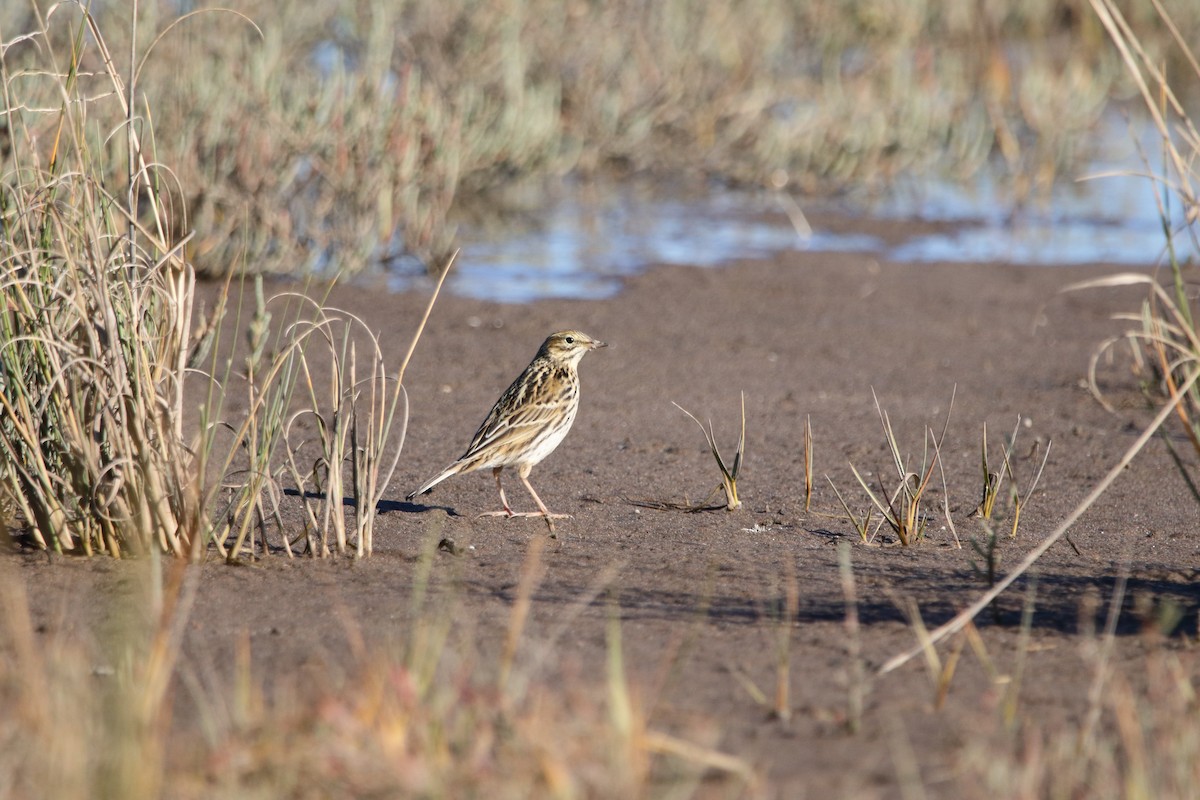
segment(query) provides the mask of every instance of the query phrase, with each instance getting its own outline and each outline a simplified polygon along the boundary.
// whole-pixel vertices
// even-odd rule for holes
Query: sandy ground
[[[1150,417],[1122,350],[1100,373],[1118,412],[1109,414],[1086,391],[1088,360],[1101,342],[1126,328],[1111,315],[1136,309],[1144,292],[1130,289],[1059,293],[1064,286],[1113,268],[1029,268],[1001,265],[893,264],[856,254],[795,253],[716,269],[658,267],[632,280],[616,299],[503,306],[452,297],[440,299],[406,377],[412,415],[404,453],[375,535],[375,556],[363,562],[291,560],[275,554],[246,569],[204,564],[198,602],[185,637],[185,658],[219,673],[234,663],[237,644],[247,634],[262,675],[348,659],[348,617],[369,642],[403,638],[419,554],[431,536],[452,539],[462,552],[437,554],[431,577],[486,659],[501,647],[528,547],[547,530],[537,519],[477,518],[498,505],[491,476],[484,472],[452,479],[410,505],[403,496],[460,452],[489,408],[551,330],[575,327],[611,343],[582,361],[583,400],[575,427],[562,447],[532,472],[532,482],[552,510],[571,514],[545,549],[524,646],[531,653],[548,644],[545,674],[603,675],[608,621],[617,607],[629,674],[656,727],[689,735],[708,730],[718,748],[753,763],[774,797],[900,797],[910,761],[930,797],[990,796],[962,770],[1003,738],[998,704],[1025,654],[1017,717],[1049,726],[1081,717],[1094,668],[1093,640],[1121,575],[1130,578],[1111,666],[1134,677],[1150,649],[1176,651],[1194,678],[1200,670],[1193,648],[1200,597],[1200,507],[1156,439],[1060,543],[1023,579],[977,622],[991,668],[968,646],[941,704],[922,659],[876,678],[878,666],[917,641],[905,610],[915,601],[927,626],[943,622],[986,589],[970,539],[984,536],[972,513],[980,499],[980,432],[986,422],[995,454],[1021,415],[1014,467],[1024,488],[1052,442],[1044,476],[1023,513],[1019,534],[998,544],[1002,572],[1048,534],[1113,466]],[[942,455],[958,546],[941,513],[941,476],[933,481],[926,540],[905,549],[886,532],[862,544],[830,489],[826,474],[858,512],[868,504],[848,465],[895,482],[871,391],[890,417],[904,454],[920,464],[925,426],[940,431],[955,395]],[[20,552],[3,557],[28,584],[43,636],[99,615],[89,593],[121,587],[124,565]],[[735,448],[740,392],[746,393],[746,443],[739,511],[688,512],[650,507],[702,500],[719,477],[698,429],[671,402],[712,420],[723,451]],[[390,295],[354,287],[338,289],[331,302],[367,319],[399,363],[427,295]],[[847,733],[847,699],[854,684],[837,550],[848,542],[857,586],[867,680],[861,729]],[[811,417],[816,478],[810,511],[804,511],[803,427]],[[1184,618],[1169,638],[1147,635],[1155,610],[1174,603]],[[771,714],[781,653],[786,653],[790,720]],[[1030,640],[1020,645],[1020,612],[1029,597],[1034,602]],[[518,509],[533,506],[513,475],[507,492]],[[789,585],[796,588],[795,618],[781,626]],[[1198,459],[1173,427],[1187,465]]]

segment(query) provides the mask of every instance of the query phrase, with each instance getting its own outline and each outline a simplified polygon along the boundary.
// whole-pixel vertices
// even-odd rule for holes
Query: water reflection
[[[1137,147],[1131,139],[1129,125],[1114,114],[1098,128],[1096,155],[1077,180],[1056,182],[1047,196],[1015,209],[1008,191],[990,174],[982,174],[968,186],[935,181],[899,188],[890,196],[868,210],[881,218],[907,218],[960,223],[950,233],[915,237],[885,252],[889,258],[905,261],[999,261],[1038,265],[1102,263],[1145,265],[1159,263],[1166,249],[1159,207],[1172,218],[1172,226],[1178,231],[1183,220],[1179,204],[1162,206],[1154,191],[1164,192],[1162,186],[1146,176],[1151,172],[1161,172],[1161,165],[1143,163],[1138,153],[1153,153],[1162,150],[1152,129],[1143,125]],[[1185,237],[1175,237],[1176,255],[1184,260],[1197,258],[1196,243]]]
[[[715,192],[703,197],[672,198],[641,187],[619,187],[603,192],[572,190],[568,188],[538,215],[538,220],[517,233],[488,235],[468,229],[462,231],[462,251],[457,272],[451,279],[451,290],[469,296],[507,302],[523,302],[532,299],[578,297],[601,298],[616,294],[622,278],[654,264],[718,265],[735,259],[763,257],[779,251],[809,246],[825,249],[871,249],[878,243],[869,237],[840,237],[820,233],[810,238],[801,237],[795,229],[763,216],[763,204],[770,201],[739,192]]]
[[[618,293],[622,278],[654,264],[717,265],[744,258],[758,258],[786,250],[863,251],[900,261],[1010,262],[1043,265],[1093,263],[1155,264],[1163,255],[1164,239],[1152,182],[1144,177],[1120,176],[1057,184],[1043,200],[1014,209],[1007,189],[986,173],[967,186],[931,181],[898,185],[888,197],[839,208],[869,229],[871,219],[950,222],[933,232],[890,243],[862,232],[803,231],[787,220],[787,198],[774,194],[716,190],[697,196],[664,191],[646,184],[624,184],[604,189],[567,183],[515,199],[516,210],[497,224],[466,220],[459,225],[460,256],[449,289],[464,296],[515,303],[551,298],[606,298]],[[1099,154],[1086,173],[1145,172],[1123,121],[1113,121],[1101,131]],[[1195,259],[1195,243],[1181,238],[1175,243],[1181,259]],[[403,290],[422,277],[394,275],[393,286]]]

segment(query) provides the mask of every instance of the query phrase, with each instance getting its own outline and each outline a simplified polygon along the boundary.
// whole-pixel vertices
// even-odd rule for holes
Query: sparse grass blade
[[[1004,471],[995,471],[989,460],[988,447],[987,425],[985,420],[983,427],[981,443],[982,495],[977,511],[978,516],[985,520],[991,520],[993,515],[994,507],[1006,474]]]
[[[792,714],[791,687],[791,643],[793,631],[799,616],[799,585],[795,571],[795,565],[790,559],[784,562],[783,594],[779,617],[776,621],[776,690],[772,714],[785,725],[790,722]]]
[[[804,508],[805,512],[809,512],[812,497],[813,479],[813,442],[810,415],[806,415],[805,419],[804,434],[804,455],[805,477],[805,497]]]
[[[942,506],[943,514],[946,524],[954,539],[955,545],[960,550],[962,546],[951,511],[949,489],[944,467],[945,461],[941,456],[941,443],[935,440],[933,444],[935,451],[935,456],[942,484]]]
[[[717,445],[711,419],[707,428],[693,414],[677,404],[672,403],[699,426],[722,477],[722,487],[725,493],[727,510],[735,510],[741,506],[741,501],[738,496],[737,482],[743,460],[745,441],[745,407],[744,391],[741,395],[741,422],[739,442],[732,462],[728,464],[722,456]]]
[[[541,537],[535,537],[530,540],[521,570],[517,588],[517,595],[510,617],[499,667],[498,680],[501,687],[509,687],[510,679],[515,661],[518,647],[524,634],[534,593],[545,572],[542,556],[546,540]]]
[[[858,599],[852,564],[851,548],[847,542],[840,542],[838,548],[838,557],[840,580],[845,606],[845,625],[847,648],[847,657],[850,663],[847,694],[847,729],[852,735],[861,729],[864,703],[867,687],[865,668],[862,656],[861,629],[858,610]]]
[[[983,525],[986,536],[982,543],[974,537],[970,538],[972,550],[982,559],[982,566],[977,565],[972,559],[971,563],[972,571],[990,588],[996,584],[999,562],[999,541],[994,527],[985,520]]]
[[[1013,516],[1010,533],[1010,538],[1015,538],[1017,534],[1022,510],[1027,506],[1041,480],[1054,442],[1050,440],[1046,444],[1041,461],[1031,483],[1023,495],[1014,476],[1012,490]],[[1006,451],[1006,469],[1010,475],[1014,475],[1008,453]]]
[[[1037,592],[1037,581],[1035,576],[1028,581],[1022,611],[1019,637],[1017,645],[1017,661],[1013,675],[1006,688],[1005,693],[1003,710],[1005,723],[1011,728],[1016,723],[1021,691],[1029,654]]]
[[[861,540],[865,544],[871,542],[868,534],[870,523],[871,512],[870,508],[865,515],[861,517],[852,512],[844,498],[831,479],[826,475],[826,479],[829,483],[835,494],[847,518],[859,535]]]

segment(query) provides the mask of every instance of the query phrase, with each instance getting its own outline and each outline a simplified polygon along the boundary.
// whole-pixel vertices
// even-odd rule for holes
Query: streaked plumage
[[[578,364],[584,354],[607,345],[579,331],[569,330],[552,334],[544,341],[533,360],[497,401],[471,441],[463,455],[408,496],[410,501],[451,476],[491,467],[496,480],[504,510],[492,513],[510,516],[543,516],[548,520],[564,516],[550,513],[527,479],[531,469],[553,451],[567,434],[576,416],[579,400]],[[517,467],[520,478],[539,508],[536,514],[515,514],[507,503],[499,473],[507,466]]]

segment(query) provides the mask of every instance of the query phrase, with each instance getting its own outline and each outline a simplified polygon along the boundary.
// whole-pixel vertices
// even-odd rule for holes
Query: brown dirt
[[[928,796],[988,796],[958,771],[999,728],[999,689],[968,646],[941,708],[921,660],[869,681],[861,731],[844,732],[849,663],[837,546],[850,543],[860,602],[863,654],[869,672],[916,641],[902,608],[913,599],[930,627],[946,620],[985,588],[971,567],[981,526],[968,516],[979,500],[979,436],[986,421],[995,453],[1020,414],[1024,419],[1014,468],[1026,485],[1037,465],[1029,450],[1054,442],[1045,473],[1015,539],[1000,541],[1002,570],[1014,564],[1058,523],[1121,456],[1149,416],[1122,355],[1102,372],[1119,413],[1103,411],[1084,386],[1088,360],[1100,342],[1125,329],[1110,316],[1139,306],[1139,290],[1059,292],[1066,284],[1112,271],[1108,268],[1026,268],[1001,265],[891,264],[861,254],[797,254],[716,269],[659,267],[631,280],[617,299],[504,306],[451,297],[440,300],[406,377],[412,411],[405,451],[376,533],[374,558],[317,562],[272,555],[245,569],[206,563],[185,643],[185,657],[202,671],[231,669],[239,640],[248,634],[260,675],[348,660],[353,629],[372,642],[403,639],[419,552],[430,536],[450,537],[464,552],[435,556],[432,579],[485,655],[499,652],[529,543],[546,532],[540,520],[475,517],[498,505],[489,473],[454,478],[411,505],[402,496],[460,452],[489,407],[550,330],[576,326],[612,344],[584,359],[582,411],[566,443],[531,475],[550,509],[571,514],[547,549],[524,646],[552,645],[549,674],[603,675],[607,622],[616,601],[630,677],[655,727],[686,732],[698,724],[717,727],[719,748],[751,761],[780,797],[898,797],[902,791],[899,764],[913,754]],[[1101,626],[1118,577],[1128,572],[1129,588],[1113,663],[1134,675],[1149,649],[1175,649],[1193,677],[1200,665],[1188,643],[1197,636],[1200,507],[1156,439],[1071,533],[1036,565],[1036,606],[1020,698],[1021,719],[1079,719],[1092,674],[1090,626]],[[860,543],[823,476],[827,475],[859,510],[867,504],[847,464],[877,475],[891,468],[872,398],[873,387],[906,453],[920,461],[924,426],[940,430],[956,386],[953,413],[942,449],[959,548],[933,505],[929,536],[916,547]],[[28,584],[42,636],[88,624],[105,613],[93,593],[120,591],[126,566],[109,561],[53,558],[25,551],[5,557]],[[696,501],[716,486],[717,473],[697,428],[670,401],[713,421],[723,451],[735,447],[739,391],[746,397],[746,454],[739,511],[691,513],[643,508],[633,501]],[[363,316],[399,362],[427,296],[341,288],[332,303]],[[1012,676],[1018,661],[1019,621],[1029,582],[1023,579],[979,620],[982,640],[997,671]],[[793,575],[799,592],[798,616],[788,629],[792,718],[784,724],[752,697],[747,681],[774,697],[781,600]],[[1147,605],[1171,599],[1184,609],[1184,622],[1169,639],[1143,634]],[[802,430],[811,416],[817,477],[811,511],[804,512]],[[521,509],[531,505],[518,481],[508,479],[509,498]],[[188,727],[196,717],[181,700],[177,723]],[[1180,440],[1184,460],[1194,469],[1197,456]]]

